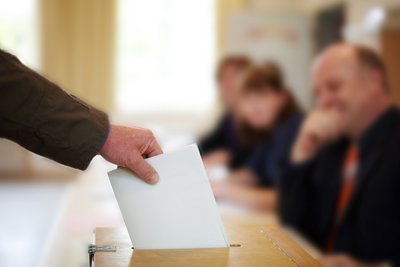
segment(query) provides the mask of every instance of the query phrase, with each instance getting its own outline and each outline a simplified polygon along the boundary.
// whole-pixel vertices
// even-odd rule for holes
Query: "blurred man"
[[[129,168],[145,181],[151,184],[156,183],[159,178],[157,172],[145,161],[143,157],[154,156],[163,152],[151,132],[145,129],[110,125],[106,114],[90,106],[65,92],[57,86],[23,65],[17,58],[5,52],[0,49],[0,137],[7,138],[36,153],[54,160],[58,162],[81,170],[86,169],[93,157],[99,154],[111,162],[123,167]]]
[[[371,50],[361,46],[346,44],[338,44],[327,49],[316,61],[312,72],[313,90],[316,100],[316,107],[305,120],[291,152],[291,165],[280,178],[280,211],[283,222],[298,229],[328,254],[321,261],[326,266],[383,266],[383,263],[400,264],[400,210],[398,206],[400,202],[400,111],[390,103],[385,68],[379,56]]]

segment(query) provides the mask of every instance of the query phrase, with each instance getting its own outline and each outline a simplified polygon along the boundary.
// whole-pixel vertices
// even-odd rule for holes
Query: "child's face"
[[[273,126],[278,118],[280,112],[283,107],[286,98],[285,94],[280,92],[276,92],[271,89],[257,92],[250,92],[243,95],[240,104],[241,117],[252,127],[256,129],[266,129]]]

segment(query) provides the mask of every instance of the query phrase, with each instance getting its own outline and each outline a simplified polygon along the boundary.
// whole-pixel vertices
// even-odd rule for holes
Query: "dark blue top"
[[[233,169],[241,167],[247,163],[251,154],[252,154],[255,148],[244,146],[240,140],[239,134],[232,115],[230,113],[226,113],[220,121],[217,126],[215,130],[211,132],[208,136],[201,140],[199,146],[200,150],[203,155],[221,149],[226,149],[231,154],[231,159],[229,163],[229,167]]]
[[[303,114],[296,114],[283,122],[276,131],[275,135],[270,142],[261,145],[257,147],[250,157],[247,165],[257,177],[260,186],[267,187],[272,187],[276,185],[276,179],[279,175],[281,170],[287,165],[289,153],[297,135],[299,129],[303,120]]]

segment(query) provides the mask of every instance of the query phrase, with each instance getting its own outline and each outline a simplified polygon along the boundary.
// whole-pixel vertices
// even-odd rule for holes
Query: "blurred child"
[[[257,147],[244,167],[231,173],[225,180],[212,182],[214,193],[217,199],[242,204],[248,208],[268,210],[274,209],[276,200],[275,185],[275,180],[281,167],[283,166],[297,132],[302,117],[296,102],[285,86],[280,69],[275,64],[264,64],[266,65],[250,68],[243,80],[240,92],[239,130],[242,143],[250,147]]]
[[[200,142],[199,146],[202,153],[205,164],[208,167],[224,165],[232,168],[236,168],[242,166],[246,162],[251,151],[250,147],[245,147],[241,142],[238,132],[238,101],[239,97],[238,82],[242,74],[251,64],[250,60],[244,56],[228,56],[221,61],[218,66],[216,76],[219,93],[226,112],[213,131]]]

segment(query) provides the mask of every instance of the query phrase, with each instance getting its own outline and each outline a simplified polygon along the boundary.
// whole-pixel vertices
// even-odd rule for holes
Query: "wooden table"
[[[211,249],[156,250],[132,250],[130,240],[126,229],[106,228],[97,228],[95,232],[95,237],[96,245],[110,245],[118,247],[116,252],[96,252],[95,257],[95,267],[125,267],[142,266],[151,267],[155,266],[160,267],[166,267],[193,266],[198,267],[213,266],[233,266],[260,267],[271,266],[275,267],[288,266],[302,266],[306,267],[321,266],[318,262],[303,249],[285,234],[276,224],[260,224],[243,220],[236,220],[233,218],[223,218],[228,237],[231,244],[231,248]]]

